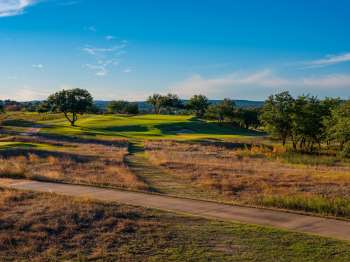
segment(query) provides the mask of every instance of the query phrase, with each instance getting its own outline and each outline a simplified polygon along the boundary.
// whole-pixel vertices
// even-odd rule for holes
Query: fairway
[[[94,136],[107,138],[112,136],[117,137],[140,139],[170,139],[185,140],[208,139],[219,139],[232,138],[244,136],[260,136],[264,134],[236,127],[226,124],[221,125],[215,122],[199,120],[192,116],[174,115],[151,115],[126,116],[120,115],[84,115],[78,121],[76,127],[71,127],[67,121],[63,117],[57,119],[40,121],[36,122],[42,126],[40,133],[64,135],[71,135]]]

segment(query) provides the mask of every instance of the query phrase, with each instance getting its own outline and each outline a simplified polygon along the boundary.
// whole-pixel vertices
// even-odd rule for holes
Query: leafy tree
[[[125,113],[128,114],[135,115],[139,113],[139,108],[137,103],[131,103],[129,102],[126,106],[124,110]]]
[[[219,122],[223,121],[223,117],[222,119],[219,114],[218,107],[216,104],[212,104],[210,105],[209,105],[204,115],[205,118],[208,119],[215,120]]]
[[[197,117],[203,117],[210,104],[207,97],[203,95],[195,95],[191,97],[187,105],[187,108],[194,111]]]
[[[164,96],[163,96],[159,94],[153,94],[153,95],[148,97],[147,102],[149,104],[153,106],[154,112],[155,114],[159,114],[161,109],[164,105],[165,103]]]
[[[223,120],[227,119],[232,122],[234,122],[233,121],[237,115],[235,114],[236,112],[236,107],[235,102],[227,98],[225,98],[222,102],[217,105],[218,108],[219,118]]]
[[[91,95],[87,90],[76,88],[77,89],[64,90],[57,92],[53,94],[48,97],[48,101],[50,104],[53,110],[58,112],[62,112],[68,121],[70,122],[71,126],[74,126],[78,118],[78,114],[83,114],[88,112],[93,105],[93,99]]]
[[[112,101],[108,104],[107,109],[109,113],[128,114],[138,114],[139,112],[138,104],[136,103],[131,103],[127,101],[123,101],[121,100],[119,101]]]
[[[284,146],[285,145],[288,137],[292,134],[292,115],[294,108],[294,100],[292,96],[287,92],[282,92],[276,95],[272,95],[265,101],[260,119],[266,131],[270,132],[273,135],[281,139]]]
[[[119,101],[112,101],[108,104],[107,109],[108,112],[111,113],[117,113],[121,114],[125,113],[125,108],[128,106],[129,102],[121,100]]]
[[[219,122],[223,122],[225,119],[230,121],[233,122],[236,116],[237,116],[235,102],[231,100],[226,98],[221,102],[217,104],[209,106],[205,115],[207,118],[216,120]]]
[[[36,109],[37,112],[40,113],[46,113],[51,111],[51,107],[49,102],[45,100],[45,101],[40,102],[37,106]]]
[[[258,127],[260,123],[259,118],[259,109],[251,108],[247,108],[249,109],[242,109],[238,110],[239,120],[240,118],[241,123],[241,127],[243,127],[247,129],[251,127],[253,128],[257,128]]]
[[[153,106],[153,109],[155,114],[159,114],[164,107],[170,111],[170,110],[183,107],[182,102],[177,95],[168,93],[170,94],[165,96],[158,94],[154,94],[147,99],[147,103]]]
[[[177,95],[169,93],[165,96],[163,96],[163,100],[161,104],[163,104],[160,106],[167,108],[169,110],[175,109],[179,109],[183,108],[183,104],[179,97]]]
[[[316,97],[307,95],[308,96],[300,96],[295,100],[294,105],[294,110],[292,113],[292,129],[291,136],[293,144],[293,148],[296,149],[297,144],[298,140],[300,149],[304,149],[312,151],[315,143],[321,146],[321,142],[324,136],[324,126],[323,122],[324,112],[323,107],[320,101]]]
[[[331,111],[331,120],[327,122],[328,124],[328,133],[331,139],[340,145],[340,149],[343,150],[345,144],[349,143],[350,141],[350,102],[349,100],[347,101]]]
[[[5,111],[4,103],[1,101],[0,102],[0,113],[4,113]]]

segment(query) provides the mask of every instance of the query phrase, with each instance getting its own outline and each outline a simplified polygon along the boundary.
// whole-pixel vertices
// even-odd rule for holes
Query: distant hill
[[[257,108],[262,107],[262,106],[264,102],[262,101],[239,100],[234,100],[234,101],[238,107],[243,108]],[[147,111],[152,109],[152,107],[144,101],[139,101],[135,103],[138,103],[140,111]],[[100,100],[96,100],[95,103],[99,108],[105,109],[110,101]],[[210,103],[215,104],[219,103],[223,100],[210,100],[209,99]],[[184,104],[185,103],[189,100],[183,100]]]

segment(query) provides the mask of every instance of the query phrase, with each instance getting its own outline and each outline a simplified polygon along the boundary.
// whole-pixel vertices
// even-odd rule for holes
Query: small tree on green
[[[37,107],[36,110],[39,113],[47,113],[51,111],[50,103],[46,100],[41,102],[40,102]]]
[[[89,112],[89,110],[93,105],[93,99],[91,95],[87,90],[76,88],[77,89],[64,90],[57,92],[53,94],[48,97],[48,101],[53,110],[53,111],[62,112],[68,121],[70,122],[71,126],[75,126],[75,122],[76,122],[78,118],[78,114],[83,114]]]
[[[217,104],[219,117],[222,121],[223,120],[227,119],[231,122],[233,122],[236,116],[236,106],[235,102],[230,99],[226,98],[225,98],[221,103]]]
[[[124,111],[127,114],[133,115],[137,115],[139,112],[139,107],[137,103],[135,102],[128,102],[128,103],[125,108]]]
[[[125,108],[128,106],[129,102],[121,100],[117,101],[112,101],[107,105],[107,109],[108,113],[117,113],[121,114],[125,113]]]
[[[208,107],[205,114],[206,118],[210,119],[214,119],[218,121],[220,123],[226,120],[233,122],[236,116],[236,109],[235,102],[227,98],[226,97],[223,101],[217,104],[213,104]]]
[[[179,95],[169,93],[165,96],[163,96],[162,106],[168,109],[168,111],[172,111],[176,109],[180,109],[183,108],[183,104],[181,100],[178,96]]]
[[[153,109],[155,114],[159,114],[161,110],[161,108],[165,106],[166,102],[164,96],[163,96],[159,94],[154,94],[151,96],[149,96],[146,102],[151,105],[152,105]]]
[[[210,104],[207,97],[203,95],[195,95],[191,97],[187,105],[187,108],[194,111],[197,117],[201,118],[202,117],[203,117]]]

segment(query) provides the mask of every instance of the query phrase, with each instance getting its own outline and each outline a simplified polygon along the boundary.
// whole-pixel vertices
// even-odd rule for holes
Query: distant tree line
[[[257,128],[259,125],[259,109],[253,108],[240,108],[236,106],[235,102],[229,99],[224,99],[223,101],[214,104],[210,103],[207,97],[203,95],[193,95],[187,102],[183,102],[177,95],[171,94],[164,96],[158,94],[154,94],[147,99],[147,103],[152,104],[154,114],[174,112],[187,113],[194,113],[197,117],[217,121],[220,123],[226,122],[238,126],[246,128]]]
[[[107,111],[108,113],[125,114],[135,115],[139,113],[139,111],[138,104],[122,100],[118,100],[120,101],[112,101],[108,104],[107,109]]]
[[[350,100],[344,102],[338,98],[328,98],[321,100],[314,96],[308,95],[303,95],[296,98],[292,97],[289,92],[283,92],[269,96],[262,108],[243,108],[237,107],[234,101],[227,98],[219,102],[211,103],[205,95],[194,95],[187,101],[182,100],[175,94],[160,95],[155,93],[147,99],[147,103],[152,107],[152,111],[156,114],[193,114],[198,118],[216,121],[221,124],[225,123],[245,128],[261,128],[274,137],[281,140],[283,145],[290,144],[294,150],[307,151],[314,151],[324,145],[336,147],[345,155],[350,156]],[[106,113],[135,115],[140,113],[137,103],[120,100],[110,102],[104,111],[97,107],[90,93],[86,90],[77,88],[78,89],[62,90],[51,95],[45,101],[19,102],[8,100],[0,101],[0,112],[9,111],[26,111],[43,113],[48,112],[62,112],[71,125],[75,125],[79,115],[87,113]]]
[[[249,108],[238,108],[232,100],[226,99],[218,103],[210,103],[207,97],[203,95],[195,95],[187,101],[182,100],[175,94],[170,93],[166,95],[156,94],[149,96],[146,102],[152,107],[151,113],[159,114],[195,114],[195,117],[217,121],[221,124],[225,122],[238,126],[246,128],[257,128],[259,125],[259,109]],[[91,95],[87,90],[77,88],[69,90],[62,90],[49,96],[47,100],[42,101],[20,102],[9,100],[3,101],[0,105],[0,110],[11,111],[21,111],[45,113],[52,113],[59,112],[63,113],[71,125],[75,125],[79,114],[90,113],[101,113],[120,114],[135,115],[140,113],[139,107],[138,103],[121,100],[116,100],[109,102],[105,109],[96,106]]]

